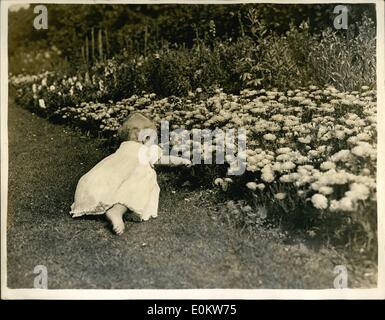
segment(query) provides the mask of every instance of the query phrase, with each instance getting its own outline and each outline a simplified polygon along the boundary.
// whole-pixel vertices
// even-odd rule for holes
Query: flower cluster
[[[262,202],[278,202],[293,201],[307,203],[320,210],[351,212],[367,202],[376,200],[376,92],[367,87],[362,87],[359,91],[341,92],[332,87],[321,87],[311,86],[285,92],[273,90],[242,90],[239,95],[225,93],[220,89],[207,98],[199,89],[184,98],[170,97],[160,99],[154,94],[146,93],[135,95],[117,102],[101,101],[107,87],[103,80],[88,76],[59,78],[51,73],[31,77],[21,76],[10,79],[20,97],[30,95],[29,103],[37,110],[42,110],[66,122],[113,136],[125,117],[132,111],[140,111],[159,124],[163,121],[168,121],[172,129],[245,129],[247,140],[247,151],[236,156],[246,160],[246,174],[237,178],[214,177],[215,184],[224,190],[235,187],[246,191]],[[209,151],[218,151],[215,139]],[[188,140],[186,147],[189,151],[195,141]],[[205,160],[207,146],[202,145],[202,155]],[[231,166],[233,160],[226,158],[226,162]],[[86,90],[88,101],[83,99]]]

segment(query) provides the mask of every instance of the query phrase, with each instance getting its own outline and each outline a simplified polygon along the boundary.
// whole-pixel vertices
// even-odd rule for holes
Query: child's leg
[[[106,218],[111,222],[112,226],[114,232],[119,235],[123,233],[125,227],[124,225],[123,216],[127,209],[128,208],[123,205],[119,204],[115,204],[114,206],[109,209],[106,213]]]

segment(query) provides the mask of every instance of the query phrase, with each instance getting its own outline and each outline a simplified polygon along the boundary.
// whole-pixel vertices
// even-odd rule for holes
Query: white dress
[[[74,203],[72,204],[70,214],[75,217],[92,214],[92,215],[103,214],[115,204],[122,204],[132,211],[143,220],[148,220],[149,218],[157,216],[159,196],[160,189],[157,182],[156,172],[153,168],[153,164],[161,157],[161,150],[159,146],[153,145],[149,147],[138,142],[130,141],[122,143],[117,151],[101,161],[80,179],[76,189]]]

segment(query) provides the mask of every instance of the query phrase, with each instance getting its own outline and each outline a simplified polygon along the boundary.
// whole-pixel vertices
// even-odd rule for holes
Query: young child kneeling
[[[167,160],[162,154],[161,149],[158,145],[147,145],[145,139],[140,139],[144,131],[156,130],[155,124],[149,119],[138,113],[133,113],[123,124],[118,133],[123,141],[116,152],[105,158],[92,168],[89,172],[82,176],[77,185],[74,202],[71,207],[70,214],[74,217],[79,217],[85,215],[96,215],[105,214],[106,219],[111,223],[113,231],[120,236],[125,229],[123,216],[129,210],[135,215],[137,220],[144,221],[157,216],[160,189],[158,185],[156,173],[153,168],[154,164],[191,165],[190,161],[179,157],[169,156]]]

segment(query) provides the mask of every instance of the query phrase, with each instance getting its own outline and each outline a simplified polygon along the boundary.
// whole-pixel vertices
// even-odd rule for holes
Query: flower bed
[[[258,206],[279,208],[288,214],[300,207],[316,212],[319,217],[337,215],[348,217],[349,221],[360,224],[371,242],[375,236],[376,205],[376,92],[367,87],[362,87],[359,91],[341,92],[332,87],[321,87],[311,86],[283,92],[271,90],[242,90],[239,95],[227,94],[219,89],[208,97],[198,90],[185,98],[169,97],[160,99],[154,94],[135,95],[117,102],[102,101],[106,86],[102,80],[74,77],[61,79],[53,74],[31,77],[11,77],[11,84],[15,87],[18,102],[35,111],[90,131],[108,136],[113,138],[122,121],[130,112],[139,111],[151,117],[158,125],[162,121],[169,121],[171,129],[180,128],[188,129],[245,128],[247,137],[247,149],[237,156],[246,161],[246,172],[240,176],[212,176],[213,183],[226,192],[240,195]],[[189,151],[194,142],[190,139],[183,142]],[[234,159],[226,159],[227,165],[231,168]],[[254,214],[247,210],[244,215]],[[202,147],[202,158],[206,157]]]

